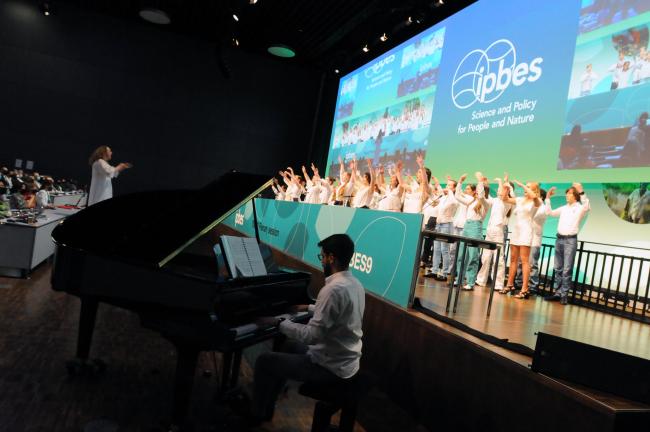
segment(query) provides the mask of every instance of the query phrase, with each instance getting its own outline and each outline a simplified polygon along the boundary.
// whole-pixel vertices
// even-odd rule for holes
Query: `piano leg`
[[[79,376],[98,375],[103,373],[106,369],[106,365],[102,360],[98,359],[88,360],[93,336],[98,306],[98,301],[85,298],[81,298],[81,303],[79,324],[76,357],[72,360],[66,362],[66,368],[70,376]]]
[[[238,381],[238,377],[240,369],[242,357],[242,350],[238,350],[234,352],[232,369],[229,386],[228,390],[232,390],[232,389],[236,388]]]
[[[196,347],[185,345],[176,344],[178,358],[176,368],[174,387],[172,420],[173,424],[179,427],[183,427],[187,417],[197,362],[200,351]]]
[[[233,351],[224,351],[222,354],[222,361],[223,359],[221,378],[221,385],[219,391],[220,397],[225,397],[230,389],[231,373],[232,366],[233,362]]]
[[[79,325],[78,334],[78,338],[76,358],[82,360],[88,360],[93,335],[98,307],[98,302],[95,300],[81,298],[81,305]]]

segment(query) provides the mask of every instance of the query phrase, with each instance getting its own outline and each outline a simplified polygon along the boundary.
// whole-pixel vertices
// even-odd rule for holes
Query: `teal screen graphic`
[[[337,233],[347,233],[355,243],[355,253],[350,263],[350,269],[367,290],[403,307],[408,305],[414,277],[422,218],[421,214],[406,214],[333,206],[329,206],[263,199],[256,199],[258,226],[261,241],[320,270],[321,266],[318,256],[320,249],[317,245],[320,240]],[[252,205],[247,203],[223,223],[250,236],[254,236]],[[234,224],[238,213],[244,216],[244,221],[239,217],[239,224]],[[250,212],[246,213],[246,208],[250,208]]]

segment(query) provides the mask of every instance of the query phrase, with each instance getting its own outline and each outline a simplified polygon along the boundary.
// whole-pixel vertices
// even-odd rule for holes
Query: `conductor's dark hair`
[[[324,239],[317,244],[325,253],[332,254],[336,259],[338,263],[338,267],[343,270],[347,269],[350,261],[354,253],[354,243],[350,237],[346,234],[334,234]]]

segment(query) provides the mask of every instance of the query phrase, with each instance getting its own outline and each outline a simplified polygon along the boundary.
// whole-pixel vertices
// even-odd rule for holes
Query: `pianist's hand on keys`
[[[246,335],[259,331],[268,330],[276,328],[280,319],[296,321],[300,321],[310,315],[308,311],[298,311],[300,312],[282,314],[274,317],[261,317],[253,323],[243,325],[232,329],[236,332],[236,338],[240,338]]]

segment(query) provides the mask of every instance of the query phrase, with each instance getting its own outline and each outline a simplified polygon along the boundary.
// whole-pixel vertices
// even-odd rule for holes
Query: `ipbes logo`
[[[391,64],[396,58],[394,54],[391,55],[375,63],[364,71],[365,76],[369,79],[378,74],[382,72],[383,68],[389,64]]]
[[[477,49],[470,52],[462,59],[456,70],[452,85],[452,101],[458,109],[466,109],[478,102],[483,104],[492,102],[498,99],[506,90],[511,85],[518,87],[523,85],[527,82],[536,82],[542,75],[542,57],[538,57],[529,62],[517,63],[517,55],[516,50],[512,42],[506,39],[501,39],[494,42],[484,50]]]
[[[235,215],[235,225],[244,225],[244,214],[237,212]]]

